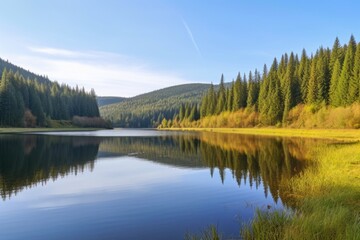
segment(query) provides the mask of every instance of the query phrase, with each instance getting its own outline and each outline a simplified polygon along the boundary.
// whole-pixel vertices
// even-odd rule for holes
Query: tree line
[[[0,82],[0,126],[31,127],[38,126],[47,126],[49,120],[71,120],[74,116],[95,117],[99,117],[99,111],[94,90],[87,92],[82,88],[72,88],[67,85],[49,81],[42,77],[42,81],[35,79],[26,78],[18,71],[15,72],[11,69],[5,69],[2,69],[2,76]]]
[[[235,80],[233,80],[230,87],[226,88],[224,82],[224,75],[221,76],[220,85],[217,92],[212,85],[202,99],[199,109],[201,119],[211,116],[218,115],[224,112],[234,112],[245,109],[258,114],[258,123],[265,125],[280,125],[285,126],[289,124],[290,111],[295,107],[301,105],[313,106],[316,112],[317,106],[334,107],[346,107],[360,102],[360,43],[356,43],[353,34],[347,44],[341,45],[338,38],[335,39],[332,49],[322,47],[318,48],[315,54],[308,55],[304,48],[300,57],[292,52],[283,54],[279,62],[275,57],[269,71],[266,63],[261,74],[258,70],[250,71],[248,75],[244,75],[238,74]],[[167,127],[171,126],[167,123]]]

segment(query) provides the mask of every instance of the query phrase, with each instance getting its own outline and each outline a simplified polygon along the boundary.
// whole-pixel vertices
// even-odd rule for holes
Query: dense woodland
[[[76,88],[72,88],[64,84],[60,84],[56,82],[52,82],[46,77],[37,75],[16,66],[6,61],[0,59],[0,72],[1,76],[0,85],[0,126],[30,127],[41,126],[48,126],[51,120],[71,120],[75,116],[91,118],[99,120],[99,111],[94,90],[87,92],[83,89]]]
[[[288,54],[284,54],[279,61],[275,58],[269,70],[265,64],[261,74],[256,70],[246,75],[238,74],[235,81],[227,88],[224,83],[224,77],[221,76],[220,86],[216,92],[212,85],[202,99],[201,104],[197,109],[200,114],[200,121],[195,122],[191,115],[179,114],[170,120],[164,119],[160,127],[179,127],[183,126],[208,127],[244,127],[269,125],[303,127],[360,127],[360,43],[356,43],[353,35],[347,44],[341,45],[337,37],[334,43],[332,49],[321,47],[314,54],[308,55],[304,48],[300,57],[292,52]]]
[[[137,97],[128,98],[118,103],[100,107],[101,116],[111,121],[114,126],[121,127],[158,127],[164,117],[168,119],[172,118],[179,113],[180,106],[186,107],[185,105],[191,106],[200,104],[201,96],[207,91],[211,84],[185,84],[167,88],[136,96]]]

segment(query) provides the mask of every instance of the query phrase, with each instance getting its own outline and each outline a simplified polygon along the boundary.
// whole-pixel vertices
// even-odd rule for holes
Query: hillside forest
[[[174,118],[164,118],[160,127],[243,127],[266,126],[301,127],[312,128],[316,127],[327,128],[360,128],[360,43],[356,43],[354,36],[351,36],[348,44],[341,45],[338,38],[335,39],[332,49],[321,47],[314,54],[308,55],[304,48],[300,57],[292,52],[283,54],[280,60],[274,59],[270,69],[265,65],[261,73],[257,70],[246,75],[239,74],[228,88],[224,83],[224,76],[221,76],[220,85],[217,91],[212,84],[195,110],[184,109],[180,108]],[[192,111],[198,112],[199,119],[193,117]]]
[[[124,99],[117,103],[101,106],[108,99],[102,98],[98,98],[101,116],[112,122],[114,127],[132,127],[151,128],[159,126],[164,117],[165,118],[169,119],[179,114],[179,110],[181,106],[185,109],[185,106],[191,107],[200,105],[202,95],[209,89],[210,84],[185,84],[166,88],[143,94],[130,98]]]
[[[33,127],[40,126],[45,127],[49,126],[56,120],[66,120],[70,121],[75,119],[78,126],[93,125],[104,125],[105,121],[100,118],[99,111],[94,90],[87,92],[82,88],[72,88],[67,85],[50,81],[46,76],[40,76],[25,70],[12,64],[7,61],[0,59],[0,72],[1,76],[0,85],[0,126],[5,127]]]

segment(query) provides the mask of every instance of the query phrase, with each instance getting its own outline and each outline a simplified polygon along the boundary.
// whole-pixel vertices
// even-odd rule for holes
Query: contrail
[[[198,46],[193,36],[192,32],[184,19],[182,17],[182,22],[184,26],[187,31],[188,34],[191,40],[199,55],[202,56],[202,55]]]

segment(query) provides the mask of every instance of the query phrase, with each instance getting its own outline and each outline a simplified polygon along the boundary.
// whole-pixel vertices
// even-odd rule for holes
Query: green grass
[[[217,226],[211,225],[210,226],[206,228],[199,234],[198,235],[189,233],[185,235],[185,239],[188,240],[218,240],[222,239],[222,237],[218,232]]]
[[[316,146],[310,152],[311,159],[317,164],[306,170],[299,176],[293,178],[285,185],[280,186],[280,190],[284,192],[290,203],[295,207],[296,211],[290,215],[282,210],[258,210],[254,219],[249,223],[241,227],[241,238],[246,239],[335,239],[360,239],[360,130],[315,129],[317,130],[298,129],[228,129],[215,128],[217,129],[180,129],[187,130],[206,131],[273,136],[321,138],[337,140],[341,142]]]
[[[245,239],[353,239],[360,239],[360,143],[354,143],[350,144],[337,144],[325,145],[313,150],[313,158],[318,163],[317,167],[309,169],[301,176],[292,179],[287,186],[283,186],[283,190],[287,193],[289,198],[297,205],[297,211],[287,221],[281,221],[281,227],[277,227],[279,222],[277,216],[282,212],[259,212],[250,225],[242,229],[242,237]],[[281,236],[277,238],[272,236]]]

